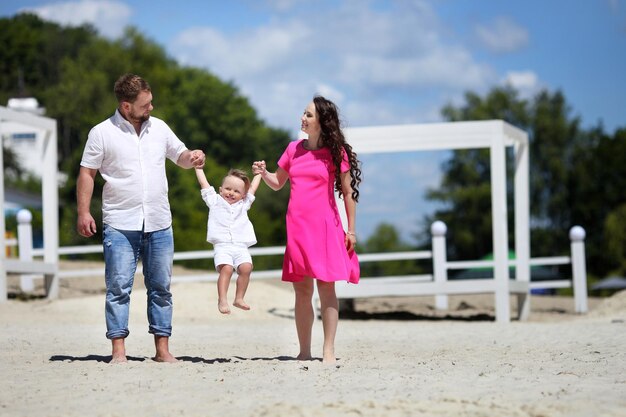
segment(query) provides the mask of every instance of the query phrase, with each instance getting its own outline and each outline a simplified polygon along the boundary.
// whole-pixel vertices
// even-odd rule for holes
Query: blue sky
[[[237,86],[269,124],[297,133],[300,113],[316,92],[336,101],[348,126],[382,125],[441,121],[440,110],[447,103],[462,104],[464,91],[473,91],[482,94],[499,84],[511,83],[527,98],[543,88],[563,91],[574,115],[581,117],[584,128],[602,122],[608,133],[626,125],[626,0],[537,0],[515,1],[489,0],[399,0],[395,1],[341,0],[300,0],[160,1],[156,0],[1,1],[0,16],[10,16],[25,9],[62,24],[92,23],[105,37],[118,38],[126,25],[134,25],[145,35],[163,46],[171,57],[183,64],[205,68]],[[359,233],[369,235],[378,221],[388,221],[402,228],[404,237],[408,237],[420,217],[433,207],[422,200],[424,187],[438,184],[439,165],[446,155],[429,153],[404,156],[364,156],[363,198],[359,208]],[[384,212],[381,207],[393,207],[394,213]],[[416,176],[407,182],[407,173]]]

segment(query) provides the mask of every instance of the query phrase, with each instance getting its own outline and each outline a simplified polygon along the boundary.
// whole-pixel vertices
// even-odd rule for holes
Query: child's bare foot
[[[159,354],[154,357],[153,360],[157,362],[168,363],[175,363],[179,360],[175,358],[170,352],[163,354]]]
[[[236,299],[233,303],[234,306],[239,308],[243,310],[250,310],[250,306],[246,304],[243,300],[244,299],[238,300]]]
[[[218,301],[218,308],[221,314],[230,314],[230,309],[227,301]]]

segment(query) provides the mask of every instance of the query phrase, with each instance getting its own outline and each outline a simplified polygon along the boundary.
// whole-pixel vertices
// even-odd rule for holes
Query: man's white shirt
[[[172,221],[168,196],[168,185],[165,168],[165,158],[169,159],[175,163],[183,152],[187,149],[183,142],[178,138],[165,122],[152,116],[142,124],[139,136],[131,124],[116,110],[114,115],[91,129],[81,161],[81,166],[92,169],[98,169],[105,182],[102,198],[103,223],[120,230],[143,230],[149,232],[165,229],[170,226]]]

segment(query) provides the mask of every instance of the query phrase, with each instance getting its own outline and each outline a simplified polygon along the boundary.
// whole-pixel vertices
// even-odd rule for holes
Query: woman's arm
[[[276,191],[280,190],[284,185],[288,178],[288,173],[282,168],[278,167],[275,173],[272,173],[266,170],[266,166],[265,161],[255,161],[252,168],[254,175],[259,174],[266,184],[272,189]]]
[[[354,250],[356,243],[356,202],[352,196],[353,188],[352,190],[350,172],[348,171],[341,174],[341,181],[343,198],[347,217],[348,227],[345,243],[348,250]]]

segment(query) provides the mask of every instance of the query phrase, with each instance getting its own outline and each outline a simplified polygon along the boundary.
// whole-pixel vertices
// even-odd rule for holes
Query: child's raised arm
[[[210,185],[206,177],[202,167],[198,168],[195,168],[195,171],[198,182],[202,190],[203,189],[210,188]]]
[[[255,174],[253,178],[250,186],[248,192],[253,195],[255,194],[260,184],[262,177],[261,179],[261,174]]]

